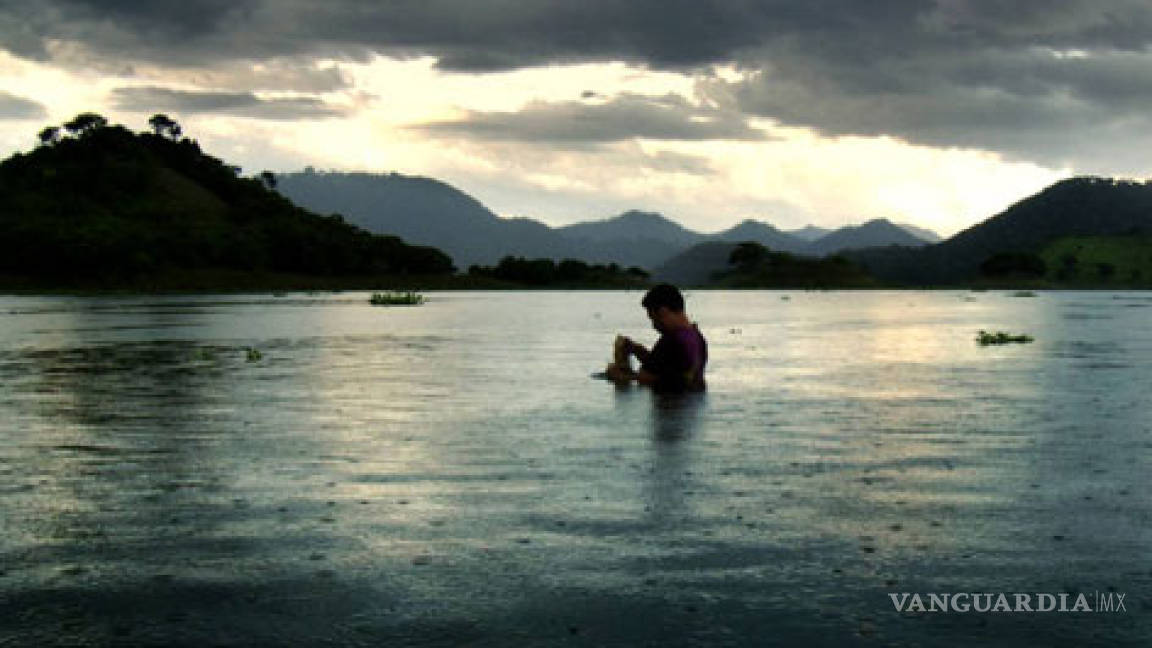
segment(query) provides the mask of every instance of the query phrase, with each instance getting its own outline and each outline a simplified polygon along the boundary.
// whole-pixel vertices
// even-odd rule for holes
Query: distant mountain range
[[[906,229],[896,225],[885,219],[876,219],[858,226],[843,227],[813,241],[809,244],[805,252],[813,256],[824,256],[851,249],[897,246],[915,247],[924,246],[928,242],[912,234]]]
[[[730,255],[739,243],[724,241],[710,241],[695,245],[672,257],[652,270],[652,278],[657,281],[668,282],[683,286],[697,286],[709,283],[714,273],[728,268]]]
[[[1145,285],[1151,279],[1136,260],[1152,260],[1152,184],[1093,177],[1078,177],[1061,181],[948,239],[928,245],[900,237],[906,229],[881,220],[835,231],[814,240],[806,250],[823,253],[840,248],[839,254],[861,266],[882,283],[900,286],[938,286],[997,280],[987,273],[984,264],[994,257],[1008,255],[1018,263],[1032,259],[1032,275],[1011,277],[1056,285],[1108,285],[1123,281],[1130,285]],[[708,284],[716,272],[729,269],[728,259],[736,244],[712,242],[691,247],[654,269],[653,278],[688,285]],[[1098,237],[1119,237],[1119,240],[1100,241]]]
[[[506,255],[573,259],[646,268],[657,279],[692,285],[708,283],[715,272],[728,269],[727,258],[737,242],[754,241],[773,251],[816,257],[838,254],[866,268],[878,280],[893,285],[946,285],[985,280],[983,265],[994,255],[1012,254],[1020,258],[1053,259],[1052,242],[1066,237],[1152,235],[1152,184],[1081,176],[1061,181],[944,241],[928,230],[879,219],[830,231],[813,225],[786,232],[760,220],[746,220],[725,231],[712,234],[698,233],[656,213],[632,211],[610,218],[554,228],[527,218],[509,219],[499,217],[470,196],[440,181],[394,174],[386,175],[304,172],[280,177],[279,191],[302,206],[315,211],[342,214],[346,220],[373,232],[392,234],[416,244],[434,246],[448,253],[462,271],[472,264],[493,265]],[[1076,273],[1081,279],[1115,277],[1116,270],[1098,269]],[[1050,266],[1036,280],[1064,282]],[[1097,265],[1124,267],[1130,274],[1139,270],[1135,265],[1097,261]],[[1072,276],[1071,266],[1060,269],[1062,276]]]
[[[310,172],[242,179],[236,168],[203,153],[195,141],[162,134],[135,134],[120,126],[108,126],[100,115],[84,114],[84,124],[0,163],[0,249],[0,284],[30,287],[235,287],[375,284],[394,276],[454,277],[450,254],[461,271],[471,264],[495,265],[508,254],[537,260],[502,264],[506,273],[467,272],[474,285],[531,283],[551,275],[604,286],[636,281],[641,274],[625,268],[636,265],[653,270],[653,277],[683,284],[745,287],[986,286],[1152,288],[1152,184],[1084,176],[1063,180],[944,241],[925,243],[934,234],[880,219],[832,231],[813,226],[785,232],[759,220],[747,220],[716,234],[698,233],[655,213],[632,211],[610,218],[554,228],[528,218],[501,219],[471,197],[439,181],[408,176]],[[619,264],[622,268],[550,263],[541,257]],[[343,214],[344,219],[308,212],[286,197],[318,212]],[[733,264],[732,250],[744,242]],[[356,225],[385,235],[375,237]]]
[[[833,231],[811,226],[786,233],[763,221],[747,220],[721,233],[705,234],[691,230],[659,214],[633,210],[614,217],[555,228],[527,218],[502,219],[472,197],[445,183],[427,178],[390,174],[343,173],[307,171],[279,176],[278,191],[301,206],[321,213],[339,213],[349,222],[375,233],[387,233],[417,244],[434,246],[448,253],[461,270],[475,264],[493,265],[506,255],[554,259],[573,258],[595,263],[610,263],[654,269],[696,244],[721,241],[755,241],[773,250],[818,257],[846,249],[882,245],[922,246],[939,239],[933,232],[894,224],[882,219]]]

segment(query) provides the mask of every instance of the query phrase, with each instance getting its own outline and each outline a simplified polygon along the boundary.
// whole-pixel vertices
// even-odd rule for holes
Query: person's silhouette
[[[654,328],[662,334],[651,350],[625,336],[617,336],[614,346],[614,362],[607,367],[605,373],[607,377],[620,383],[635,381],[661,392],[700,391],[705,389],[704,372],[708,357],[706,340],[686,313],[683,297],[678,289],[670,284],[660,284],[650,289],[640,303],[645,308]],[[634,355],[641,363],[638,371],[631,370],[630,359]]]

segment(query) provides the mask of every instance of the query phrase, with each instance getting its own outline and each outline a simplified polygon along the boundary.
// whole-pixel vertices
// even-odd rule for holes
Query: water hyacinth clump
[[[982,330],[980,330],[976,339],[980,345],[995,345],[1013,343],[1028,343],[1033,341],[1033,337],[1023,334],[1015,335],[1000,331],[992,333]]]
[[[369,301],[373,305],[419,305],[424,303],[424,297],[416,291],[391,291],[374,293]]]

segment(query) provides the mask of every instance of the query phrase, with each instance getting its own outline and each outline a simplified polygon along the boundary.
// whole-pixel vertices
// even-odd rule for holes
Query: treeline
[[[719,287],[744,288],[843,288],[876,286],[878,282],[861,267],[838,255],[821,258],[803,257],[784,252],[775,252],[756,242],[741,242],[731,252],[728,260],[729,268],[712,274],[713,284]]]
[[[565,259],[558,262],[548,258],[529,259],[513,256],[506,256],[495,266],[486,266],[474,265],[469,267],[468,274],[474,277],[481,277],[534,286],[639,285],[646,283],[650,274],[635,265],[626,269],[615,263],[605,264],[590,264],[576,259]]]
[[[266,171],[253,178],[240,177],[241,170],[203,152],[197,142],[184,136],[179,124],[162,114],[149,119],[150,132],[135,133],[94,113],[84,113],[60,127],[50,126],[39,132],[40,146],[28,153],[18,153],[0,163],[0,275],[37,278],[56,285],[129,282],[134,278],[195,269],[329,276],[416,274],[441,274],[454,272],[450,257],[435,248],[408,245],[396,237],[374,235],[344,222],[340,215],[322,216],[303,210],[274,191],[275,175]]]

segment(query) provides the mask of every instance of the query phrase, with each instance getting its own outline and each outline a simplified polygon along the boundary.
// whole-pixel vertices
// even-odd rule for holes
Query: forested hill
[[[1061,239],[1071,237],[1120,237],[1143,242],[1152,232],[1152,184],[1096,177],[1076,177],[1061,181],[1013,205],[1001,213],[942,242],[919,248],[881,248],[844,252],[845,256],[863,265],[879,279],[903,285],[944,285],[977,280],[1000,261],[1021,267],[1007,270],[1060,280],[1058,268],[1047,267],[1041,262],[1049,247]],[[1148,277],[1139,280],[1147,284]]]
[[[40,134],[40,146],[28,153],[19,153],[0,163],[0,273],[6,280],[25,279],[35,285],[76,286],[132,285],[139,277],[187,276],[190,271],[224,271],[220,277],[239,273],[329,277],[452,273],[451,259],[435,248],[408,245],[397,237],[374,235],[344,222],[340,216],[321,216],[302,209],[274,191],[275,177],[267,172],[256,178],[240,178],[240,170],[202,152],[197,142],[182,136],[179,125],[160,114],[149,120],[153,132],[135,133],[122,126],[108,124],[101,116],[86,112],[62,127],[46,127]]]

